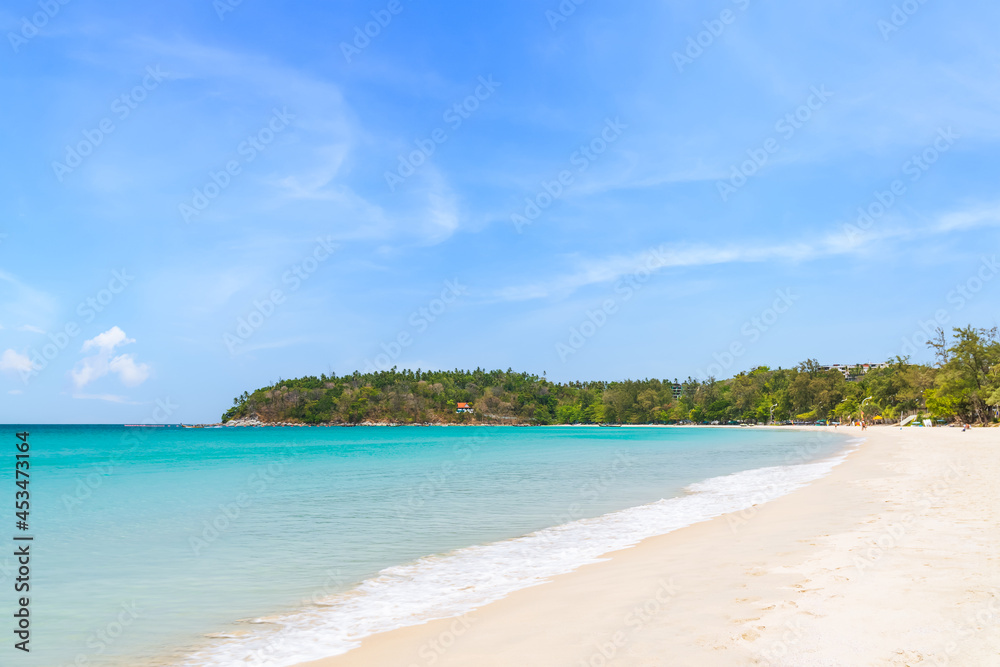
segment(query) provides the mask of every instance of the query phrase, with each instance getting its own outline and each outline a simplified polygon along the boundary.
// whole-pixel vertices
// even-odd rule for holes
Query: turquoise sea
[[[28,429],[31,443],[31,653],[11,663],[16,570],[12,548],[4,548],[0,560],[0,628],[5,640],[0,665],[288,665],[349,650],[364,636],[395,627],[459,614],[646,538],[776,497],[827,473],[852,442],[829,431],[803,432],[756,428],[714,429],[553,427],[413,427],[181,429],[108,426],[7,426],[0,474],[1,540],[9,545],[14,534],[14,432]]]

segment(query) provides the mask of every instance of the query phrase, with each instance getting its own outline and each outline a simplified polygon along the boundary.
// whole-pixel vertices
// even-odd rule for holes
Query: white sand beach
[[[361,667],[486,666],[507,667],[793,665],[797,666],[924,665],[1000,665],[1000,429],[910,428],[874,427],[864,432],[865,443],[824,479],[739,515],[728,515],[657,537],[539,586],[520,591],[458,619],[439,620],[370,637],[348,654],[306,664],[312,667]]]

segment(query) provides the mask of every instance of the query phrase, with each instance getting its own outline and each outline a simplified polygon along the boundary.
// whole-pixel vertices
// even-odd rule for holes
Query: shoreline
[[[1000,657],[1000,640],[988,640],[989,633],[974,632],[954,648],[962,607],[996,604],[991,620],[1000,627],[1000,548],[995,540],[974,551],[957,545],[955,554],[938,548],[951,537],[984,542],[981,532],[1000,508],[993,480],[1000,471],[1000,456],[988,457],[990,444],[1000,446],[994,430],[872,428],[844,427],[840,429],[793,427],[806,432],[841,433],[866,439],[826,476],[768,502],[655,536],[536,586],[521,589],[462,616],[427,622],[366,637],[358,648],[331,658],[299,663],[297,667],[465,665],[649,665],[668,655],[678,664],[910,664],[909,660],[950,659],[957,654]],[[953,524],[943,523],[934,510],[956,512]],[[979,490],[978,503],[963,497],[971,485]],[[952,496],[963,496],[961,509],[942,502]],[[940,494],[921,499],[921,490],[940,487]],[[929,592],[919,586],[930,579],[938,585]],[[937,626],[916,631],[920,620]]]
[[[343,654],[359,646],[360,639],[441,618],[465,614],[589,564],[605,560],[608,554],[637,545],[652,536],[662,535],[782,496],[826,474],[860,443],[855,434],[796,429],[797,433],[773,437],[765,433],[747,437],[765,452],[769,443],[780,443],[778,452],[745,468],[723,469],[692,476],[660,495],[599,514],[568,517],[532,532],[516,533],[505,539],[475,543],[452,551],[430,554],[380,571],[349,591],[300,610],[255,616],[247,621],[286,627],[279,633],[253,633],[243,645],[205,644],[189,653],[192,659],[182,664],[223,664],[244,654],[266,653],[277,665],[292,665],[291,655],[302,661]],[[504,576],[490,576],[490,563],[495,572]]]
[[[734,429],[745,428],[814,431],[819,428],[835,433],[840,428],[855,428],[848,425],[833,427],[828,425],[808,424],[663,424],[652,423],[632,424],[609,424],[587,423],[559,424],[499,423],[473,422],[469,423],[451,422],[402,423],[394,422],[327,423],[311,424],[296,422],[264,422],[241,420],[233,420],[229,422],[209,424],[179,425],[185,428],[257,428],[274,427],[341,428],[362,427],[493,427],[569,428],[637,428],[712,429]],[[868,428],[899,428],[899,424],[875,424]],[[1000,423],[987,426],[973,425],[974,428],[1000,427]],[[958,428],[957,423],[946,426],[938,426],[933,428]]]

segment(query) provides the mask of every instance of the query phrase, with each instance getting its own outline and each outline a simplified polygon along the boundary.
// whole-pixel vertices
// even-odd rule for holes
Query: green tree
[[[939,416],[957,417],[964,420],[987,423],[992,419],[994,412],[989,405],[996,390],[997,369],[1000,364],[1000,342],[997,328],[979,329],[970,326],[962,328],[954,328],[952,342],[944,355],[939,354],[940,369],[935,378],[934,386],[927,394],[927,405]],[[937,343],[931,342],[931,346],[937,348]]]

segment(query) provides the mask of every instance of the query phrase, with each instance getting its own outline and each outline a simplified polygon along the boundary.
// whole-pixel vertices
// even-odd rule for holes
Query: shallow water
[[[429,427],[365,428],[142,429],[50,426],[32,428],[32,652],[23,665],[224,664],[288,664],[349,650],[363,636],[401,625],[460,613],[654,535],[775,497],[827,473],[849,440],[832,434],[756,429]],[[12,589],[13,556],[0,556],[0,591]],[[13,493],[12,466],[0,466],[0,493]],[[0,614],[12,619],[14,594],[0,595]]]

